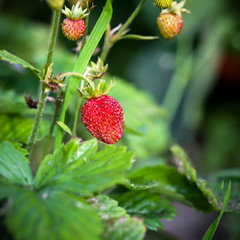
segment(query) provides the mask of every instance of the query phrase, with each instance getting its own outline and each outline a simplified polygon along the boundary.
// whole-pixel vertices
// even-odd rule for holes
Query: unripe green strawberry
[[[162,9],[164,9],[170,7],[173,1],[174,0],[154,0],[156,6]]]
[[[87,12],[86,14],[87,8],[83,10],[81,6],[80,5],[81,1],[80,1],[75,5],[73,5],[71,11],[69,8],[65,7],[65,9],[61,11],[68,17],[62,22],[61,26],[64,36],[70,40],[75,41],[81,38],[85,32],[86,28],[84,20],[82,18],[86,17],[88,14]]]
[[[86,103],[83,106],[81,111],[82,117],[82,121],[90,133],[99,140],[104,142],[108,144],[113,144],[117,142],[122,137],[123,131],[123,111],[120,105],[117,100],[116,100],[110,96],[106,95],[101,96],[96,98],[92,98],[88,99]]]
[[[177,14],[171,13],[161,13],[157,19],[157,25],[160,32],[162,36],[166,39],[171,39],[178,35],[180,32],[182,28],[182,17]]]
[[[75,41],[81,38],[83,35],[86,29],[84,20],[83,19],[73,20],[69,18],[64,19],[64,20],[61,25],[63,35],[68,39],[74,41]]]

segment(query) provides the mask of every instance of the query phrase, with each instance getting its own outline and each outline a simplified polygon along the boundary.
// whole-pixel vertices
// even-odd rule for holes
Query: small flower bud
[[[54,10],[58,10],[62,9],[62,8],[64,4],[64,0],[47,0],[47,2],[50,8],[52,8]]]

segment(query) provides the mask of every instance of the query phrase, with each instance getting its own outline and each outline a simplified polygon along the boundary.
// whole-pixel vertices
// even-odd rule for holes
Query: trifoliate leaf
[[[16,150],[12,144],[8,142],[3,142],[1,143],[0,144],[0,181],[19,184],[24,185],[31,185],[32,183],[32,175],[31,170],[29,166],[29,162],[22,152]]]

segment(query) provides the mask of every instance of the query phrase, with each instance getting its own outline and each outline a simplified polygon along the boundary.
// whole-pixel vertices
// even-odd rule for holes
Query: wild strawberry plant
[[[92,30],[88,34],[88,21],[95,6],[85,1],[79,1],[70,8],[64,7],[64,1],[48,0],[47,2],[53,11],[51,38],[45,64],[42,70],[5,50],[0,51],[1,59],[21,66],[34,72],[39,79],[41,87],[40,98],[34,101],[29,95],[25,95],[26,104],[30,109],[7,94],[3,93],[2,109],[7,113],[13,113],[17,116],[11,118],[6,113],[2,119],[5,125],[1,132],[0,141],[0,167],[1,233],[4,238],[23,239],[79,239],[84,240],[111,239],[144,239],[147,229],[154,230],[163,229],[161,219],[173,219],[177,213],[171,201],[178,201],[203,212],[220,210],[220,204],[210,188],[206,188],[206,181],[197,177],[196,172],[187,156],[181,147],[176,145],[170,147],[167,136],[164,149],[170,148],[172,157],[174,156],[176,166],[171,166],[163,162],[153,162],[146,160],[146,152],[158,152],[162,145],[158,135],[163,133],[163,129],[159,126],[159,121],[163,121],[165,111],[157,105],[145,94],[117,78],[115,79],[107,72],[108,66],[105,62],[109,52],[116,42],[123,39],[152,40],[158,37],[129,34],[129,26],[143,7],[146,0],[141,0],[135,10],[125,23],[111,29],[110,22],[112,15],[112,1],[107,0],[102,12]],[[176,38],[182,27],[181,12],[187,12],[183,7],[185,1],[178,3],[174,1],[153,1],[162,10],[156,22],[162,36],[167,39]],[[53,59],[59,24],[64,35],[68,40],[79,41],[80,54],[71,72],[54,74],[54,63]],[[33,146],[38,144],[41,136],[45,136],[44,147],[45,151],[35,172],[30,166],[33,160]],[[230,193],[229,187],[220,216],[203,239],[211,239],[226,206]],[[158,136],[149,144],[152,135],[147,135],[141,128],[149,119],[153,127],[152,132]],[[105,35],[102,50],[96,63],[91,60],[103,35]],[[74,105],[75,115],[72,126],[67,123],[67,110]],[[81,132],[86,128],[93,137],[89,140],[83,139]],[[47,100],[55,103],[54,114],[45,107]],[[47,114],[51,116],[52,124],[48,127],[49,123],[41,117]],[[17,115],[35,113],[34,123],[30,117]],[[62,13],[67,16],[60,24],[60,17]],[[78,100],[72,105],[72,101],[77,96]],[[81,122],[79,115],[81,111]]]

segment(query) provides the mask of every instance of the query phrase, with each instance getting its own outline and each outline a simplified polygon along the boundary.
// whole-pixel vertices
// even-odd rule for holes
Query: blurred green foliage
[[[118,99],[123,107],[125,116],[125,132],[123,138],[118,144],[123,145],[134,151],[138,160],[135,167],[140,169],[151,165],[154,171],[156,165],[160,165],[166,162],[166,153],[172,141],[178,141],[188,149],[204,177],[207,173],[226,168],[239,168],[240,151],[238,146],[240,142],[239,135],[239,108],[240,104],[239,96],[231,101],[227,101],[235,88],[239,90],[239,83],[231,85],[229,78],[220,83],[220,72],[222,65],[222,59],[225,54],[233,53],[239,57],[239,1],[199,1],[187,0],[187,6],[193,14],[183,16],[184,26],[180,36],[171,42],[167,42],[162,39],[150,42],[142,42],[126,40],[119,42],[111,51],[108,58],[110,76],[116,76],[117,86],[111,90],[111,95]],[[45,61],[49,37],[49,24],[51,17],[51,13],[44,1],[25,1],[23,9],[21,1],[7,0],[0,0],[0,6],[3,10],[0,15],[0,48],[5,49],[19,56],[41,69]],[[23,93],[31,93],[33,97],[38,97],[39,83],[37,77],[31,71],[0,61],[0,109],[1,139],[25,143],[29,134],[33,117],[35,110],[28,110],[23,99]],[[69,43],[59,34],[59,41],[54,54],[54,73],[71,71],[77,59],[77,54],[72,50],[77,46],[73,43]],[[157,35],[156,18],[160,11],[153,6],[152,1],[147,1],[142,12],[131,26],[131,30],[135,33],[146,35]],[[239,176],[232,174],[238,170],[234,169],[226,177],[214,175],[210,178],[211,185],[220,199],[224,198],[217,190],[221,184],[221,180],[232,180],[233,198],[231,204],[238,209],[239,199]],[[112,27],[117,26],[120,22],[124,22],[139,1],[122,0],[113,2],[113,6],[117,9],[113,14]],[[67,119],[67,125],[71,126],[76,103],[76,96],[69,109]],[[225,102],[212,94],[217,85],[223,85],[223,89],[219,94],[226,95]],[[81,124],[77,133],[85,140],[91,137]],[[177,80],[168,102],[164,101],[169,86],[173,83],[173,79]],[[50,119],[52,114],[52,103],[48,103],[44,119]],[[99,12],[98,8],[92,12],[91,28]],[[42,124],[43,134],[49,126],[48,121]],[[97,0],[98,7],[103,6],[105,1]],[[239,217],[234,217],[234,224],[239,225]],[[36,147],[42,149],[42,143]],[[164,108],[158,105],[164,103]],[[7,131],[12,128],[11,134]],[[18,130],[18,135],[13,132]]]

